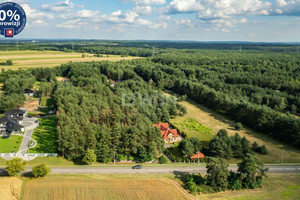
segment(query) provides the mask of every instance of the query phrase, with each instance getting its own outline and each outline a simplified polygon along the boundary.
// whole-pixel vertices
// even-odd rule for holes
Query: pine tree
[[[207,171],[206,180],[208,185],[212,187],[215,191],[226,191],[229,185],[228,180],[228,178],[230,174],[228,169],[228,165],[225,159],[219,158],[209,158],[209,161],[206,166]]]
[[[263,181],[263,177],[265,177],[268,170],[268,168],[264,168],[264,166],[262,163],[258,162],[257,158],[254,155],[250,154],[246,154],[243,158],[242,162],[240,163],[238,163],[238,171],[240,174],[240,179],[244,188],[252,188],[250,189],[256,188],[261,186]]]

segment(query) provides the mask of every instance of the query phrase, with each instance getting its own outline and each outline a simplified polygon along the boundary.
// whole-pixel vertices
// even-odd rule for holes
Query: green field
[[[57,151],[57,144],[56,117],[50,117],[48,118],[41,118],[40,121],[40,125],[36,128],[34,130],[32,138],[33,139],[37,141],[37,145],[32,149],[29,150],[30,153],[56,153]]]
[[[207,146],[209,142],[214,136],[213,132],[212,134],[212,129],[207,127],[196,120],[192,118],[188,118],[187,116],[185,117],[178,118],[178,120],[174,121],[174,125],[180,130],[184,130],[188,137],[196,137],[202,142],[204,146]]]
[[[227,118],[226,116],[219,114],[208,108],[195,102],[195,101],[188,99],[179,103],[186,107],[188,113],[184,116],[178,116],[170,120],[173,124],[179,123],[179,124],[191,118],[195,120],[199,123],[203,125],[212,129],[212,136],[213,136],[221,129],[226,129],[229,135],[233,135],[238,132],[240,136],[243,137],[245,136],[250,143],[250,146],[255,141],[260,145],[265,145],[268,151],[267,155],[256,154],[259,160],[266,163],[280,163],[281,159],[282,149],[284,149],[284,163],[300,163],[300,150],[275,140],[265,134],[257,132],[250,128],[246,127],[239,131],[236,131],[234,127],[235,123]],[[207,145],[212,137],[203,134],[201,132],[182,127],[182,131],[183,131],[189,136],[197,137],[202,140],[204,145]],[[168,96],[176,94],[168,91],[163,94]],[[231,160],[230,163],[236,163],[236,160]]]
[[[68,53],[60,51],[43,51],[26,50],[22,51],[0,51],[0,62],[4,62],[7,60],[12,60],[14,65],[10,66],[5,65],[0,67],[0,68],[16,70],[20,68],[48,67],[54,67],[64,63],[73,62],[78,62],[99,61],[109,61],[130,60],[135,58],[133,57],[122,57],[118,55],[105,55],[102,57],[95,57],[91,54],[86,54],[85,53],[86,57],[82,58],[82,53],[74,53],[76,52]]]
[[[17,152],[19,149],[20,145],[22,142],[23,137],[19,136],[13,136],[13,135],[8,138],[2,139],[4,138],[0,137],[0,153],[9,153],[15,151],[13,152]]]
[[[300,200],[300,174],[268,174],[268,176],[265,180],[262,188],[252,190],[230,191],[213,194],[201,195],[197,196],[199,200],[218,200],[222,199],[227,200],[281,200]]]

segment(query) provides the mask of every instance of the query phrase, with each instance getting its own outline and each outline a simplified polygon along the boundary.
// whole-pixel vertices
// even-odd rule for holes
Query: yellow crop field
[[[21,187],[23,182],[24,181],[18,178],[12,177],[0,177],[0,200],[16,200],[20,197]]]
[[[109,61],[130,60],[138,57],[123,57],[116,55],[103,55],[103,57],[95,57],[91,54],[85,54],[84,58],[82,57],[82,53],[68,53],[57,51],[39,51],[27,50],[25,51],[0,51],[0,62],[4,62],[7,60],[12,60],[14,65],[10,66],[6,65],[0,66],[0,68],[16,70],[20,68],[24,68],[47,67],[53,67],[58,66],[65,63],[72,62],[78,62],[101,61]]]
[[[194,199],[194,197],[189,194],[175,181],[168,179],[116,179],[96,177],[81,177],[77,176],[73,177],[67,176],[62,177],[51,177],[40,179],[30,180],[25,185],[23,193],[23,200],[66,200],[64,199],[73,200],[73,199],[80,200],[96,200],[103,199],[107,200],[110,199],[119,200],[124,199],[155,200],[163,199],[166,200],[175,200]]]

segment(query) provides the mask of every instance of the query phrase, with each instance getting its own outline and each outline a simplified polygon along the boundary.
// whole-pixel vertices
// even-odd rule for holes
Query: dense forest
[[[300,109],[300,55],[293,53],[286,54],[272,53],[267,54],[246,52],[248,53],[242,53],[227,51],[179,51],[172,53],[162,54],[147,61],[135,61],[137,66],[134,71],[145,80],[154,82],[158,88],[163,88],[172,90],[181,95],[185,95],[199,103],[207,106],[218,112],[224,114],[237,121],[256,129],[282,141],[298,146],[300,143],[300,121],[299,117]]]
[[[95,151],[98,161],[107,162],[111,160],[114,154],[119,157],[144,161],[154,159],[163,149],[163,142],[158,131],[151,127],[151,123],[159,121],[167,121],[173,116],[183,114],[186,110],[175,102],[174,98],[165,98],[160,91],[164,89],[172,90],[180,95],[184,95],[234,120],[279,140],[296,146],[300,146],[300,54],[295,53],[294,45],[286,46],[279,44],[267,47],[275,49],[274,52],[264,51],[259,51],[261,44],[252,49],[243,51],[233,50],[221,50],[197,49],[197,44],[187,49],[179,45],[177,49],[168,48],[167,42],[159,44],[164,47],[156,50],[156,54],[152,58],[152,49],[150,43],[143,46],[138,42],[130,44],[120,42],[117,44],[106,41],[101,46],[95,41],[80,41],[74,46],[75,51],[99,54],[107,53],[148,57],[143,59],[117,62],[68,63],[56,68],[37,68],[25,70],[9,71],[2,70],[0,77],[4,92],[0,99],[0,112],[22,106],[25,99],[22,91],[26,88],[31,88],[35,81],[40,81],[42,91],[52,95],[58,114],[58,141],[60,154],[72,160],[82,159],[88,148]],[[64,45],[30,43],[19,47],[25,49],[70,51],[72,47],[72,41],[65,41]],[[72,82],[64,83],[57,83],[55,76],[65,76],[70,78]],[[278,53],[285,48],[294,50],[286,53]],[[13,48],[13,44],[5,42],[4,46]]]
[[[81,160],[88,150],[93,150],[97,156],[97,160],[101,162],[108,162],[112,161],[114,154],[117,158],[128,159],[133,159],[142,162],[149,161],[156,158],[163,150],[163,141],[160,133],[158,129],[152,127],[152,123],[160,121],[168,121],[171,116],[181,115],[184,110],[182,106],[176,103],[175,99],[171,97],[166,97],[152,86],[146,82],[133,71],[134,66],[127,62],[112,63],[108,62],[95,62],[93,63],[72,63],[63,65],[58,68],[49,69],[45,68],[38,68],[29,70],[9,71],[3,73],[1,77],[6,77],[4,83],[5,96],[1,98],[1,106],[2,112],[23,105],[25,98],[23,94],[23,89],[32,87],[33,83],[37,80],[41,81],[41,88],[42,92],[52,93],[57,111],[58,149],[61,155],[69,159],[76,160]],[[71,78],[71,82],[64,83],[60,83],[55,80],[56,75],[63,75]],[[16,102],[16,95],[20,95],[20,100]],[[111,81],[114,80],[115,84]]]

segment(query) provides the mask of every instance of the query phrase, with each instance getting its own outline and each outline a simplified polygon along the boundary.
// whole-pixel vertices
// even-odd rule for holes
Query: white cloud
[[[84,23],[81,22],[81,19],[73,19],[75,20],[70,20],[60,24],[57,24],[56,27],[58,28],[73,29],[80,28]]]
[[[77,12],[75,16],[79,18],[96,18],[98,13],[99,13],[99,11],[85,10],[81,10],[77,11]]]
[[[193,28],[194,26],[194,25],[191,21],[190,19],[182,19],[180,20],[175,20],[175,23],[177,24],[184,25],[182,26]]]
[[[146,19],[142,19],[137,11],[133,9],[134,10],[129,10],[125,12],[124,13],[120,10],[114,12],[109,15],[102,15],[101,18],[102,21],[109,22],[126,25],[136,25],[147,26],[150,28],[163,28],[167,27],[167,24],[163,22],[159,23],[156,23]]]
[[[43,20],[37,19],[38,20],[33,20],[31,25],[34,26],[45,26],[49,24],[47,22]]]
[[[138,5],[162,5],[166,3],[166,0],[124,0],[123,2],[127,3],[129,2],[133,2]]]
[[[240,15],[245,16],[249,14],[258,15],[279,15],[300,16],[300,0],[277,0],[274,2],[270,1],[256,0],[197,0],[172,0],[169,4],[160,10],[164,13],[174,14],[181,13],[197,13],[197,17],[201,19],[207,20],[211,20],[221,18],[229,18],[236,15]]]
[[[258,0],[249,0],[245,1],[237,0],[218,0],[214,1],[210,0],[174,0],[162,10],[165,12],[170,14],[183,13],[197,13],[197,17],[201,19],[211,20],[221,18],[227,18],[233,15],[240,15],[255,14],[260,12],[264,10],[270,6],[269,2],[265,2]]]
[[[300,0],[276,0],[276,1],[273,5],[271,13],[271,15],[281,15],[296,16],[300,16]]]
[[[173,14],[180,13],[187,13],[196,12],[204,9],[201,5],[199,1],[193,0],[173,0],[169,5],[164,8],[163,7],[164,12]]]
[[[152,7],[150,6],[137,6],[132,9],[135,11],[140,15],[151,15],[152,13]]]
[[[243,17],[240,21],[240,23],[247,23],[248,20],[246,20],[248,19]]]
[[[68,11],[74,7],[72,6],[74,6],[72,2],[69,1],[71,0],[65,0],[67,1],[62,1],[58,2],[55,4],[45,4],[41,5],[41,9],[46,11],[59,12],[64,12]]]
[[[28,4],[21,4],[21,5],[25,12],[27,17],[31,19],[52,19],[55,17],[51,14],[41,12],[37,12],[36,9],[32,9]]]

